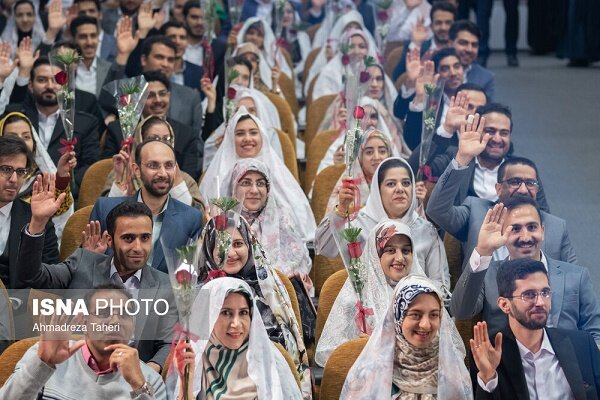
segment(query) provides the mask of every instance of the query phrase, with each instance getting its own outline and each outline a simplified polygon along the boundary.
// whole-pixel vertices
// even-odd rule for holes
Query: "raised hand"
[[[49,332],[42,328],[37,353],[38,357],[46,364],[53,368],[67,360],[79,349],[85,344],[85,340],[80,340],[69,347],[69,342],[70,332],[55,331]],[[40,323],[45,326],[51,325],[53,326],[67,324],[70,316],[65,314],[61,315],[54,315],[50,316],[40,315]]]
[[[121,373],[123,377],[133,390],[139,389],[145,382],[145,378],[141,370],[139,357],[137,349],[133,348],[128,345],[119,343],[110,345],[104,348],[105,351],[112,351],[109,361],[111,368],[116,371],[118,369]]]
[[[30,204],[32,216],[29,226],[29,233],[36,234],[43,232],[46,224],[49,220],[58,210],[65,199],[66,194],[62,193],[55,199],[55,175],[45,172],[41,175],[38,175],[33,185],[31,200]]]
[[[503,234],[503,225],[508,212],[506,207],[502,203],[498,203],[493,208],[488,210],[485,217],[480,230],[476,249],[479,254],[483,256],[491,256],[495,250],[505,245],[508,239],[508,235],[511,229],[511,226],[506,227]]]
[[[345,160],[345,150],[343,145],[342,145],[334,152],[333,159],[334,164],[338,165],[339,164],[343,164]]]
[[[474,338],[470,340],[470,345],[474,360],[479,371],[479,376],[486,384],[495,377],[497,368],[500,363],[502,352],[502,333],[497,333],[495,337],[495,347],[490,343],[488,334],[487,323],[485,321],[476,323],[473,329],[474,334]]]
[[[424,0],[405,0],[405,4],[408,9],[411,10],[421,5],[423,1]]]
[[[66,152],[59,158],[57,166],[57,176],[62,177],[70,177],[70,172],[74,169],[77,164],[76,152],[71,151],[70,152]]]
[[[174,364],[180,378],[180,393],[178,398],[186,398],[183,394],[184,384],[185,367],[189,365],[188,372],[188,394],[187,398],[193,398],[192,391],[193,393],[193,379],[195,372],[195,353],[190,343],[188,343],[184,340],[179,340],[175,348],[173,359]]]
[[[104,254],[108,247],[109,236],[107,230],[102,233],[101,228],[100,221],[90,221],[90,223],[86,225],[85,231],[82,231],[82,247],[90,251],[95,252],[99,254]]]
[[[406,84],[409,87],[413,87],[416,80],[421,72],[422,67],[420,57],[420,51],[418,48],[414,48],[407,53],[406,62],[406,71],[407,75]]]
[[[415,103],[419,103],[423,102],[425,94],[425,85],[435,85],[439,78],[439,74],[435,74],[435,67],[433,61],[425,61],[419,75],[416,80],[415,87],[415,93],[416,95],[414,101]]]
[[[217,95],[216,90],[212,83],[208,77],[204,76],[200,82],[200,87],[202,91],[205,95],[207,99],[207,112],[210,113],[214,112],[216,105],[216,99]]]
[[[468,116],[467,106],[469,99],[467,94],[462,91],[457,94],[456,98],[453,95],[450,100],[449,106],[443,126],[445,131],[449,133],[454,133],[466,119],[467,114]]]
[[[419,202],[419,204],[423,204],[427,195],[427,188],[424,182],[422,181],[418,181],[415,186],[416,196]]]
[[[0,84],[4,82],[4,81],[12,72],[16,66],[17,63],[11,62],[10,58],[11,52],[11,47],[10,43],[6,42],[2,42],[0,45]]]
[[[138,23],[138,31],[141,37],[145,38],[146,36],[155,25],[156,21],[154,15],[153,17],[152,4],[150,3],[146,3],[141,5],[138,11],[137,21]]]
[[[458,152],[456,156],[456,160],[460,166],[465,166],[469,164],[471,160],[483,152],[491,136],[488,134],[484,134],[483,130],[485,125],[485,117],[480,117],[479,113],[473,116],[469,116],[468,119],[462,122],[460,128],[459,143]]]
[[[32,69],[35,62],[39,56],[39,50],[34,53],[33,50],[32,39],[29,37],[25,37],[20,43],[16,51],[16,59],[18,59],[19,71],[19,76],[25,78],[29,78]]]
[[[49,41],[54,41],[57,35],[65,25],[66,27],[67,19],[63,13],[61,0],[52,0],[49,5],[48,10],[48,28],[46,32],[46,39]]]
[[[412,30],[411,42],[417,47],[420,48],[422,44],[426,41],[429,35],[429,31],[427,27],[425,27],[424,22],[424,17],[419,17],[415,25]]]
[[[116,60],[117,64],[122,65],[126,64],[130,55],[139,43],[139,35],[132,35],[132,22],[129,16],[123,16],[117,25],[116,33],[117,55]]]
[[[339,191],[338,196],[338,200],[337,211],[342,214],[347,214],[351,212],[350,207],[354,202],[356,193],[359,191],[356,185],[349,182],[353,179],[347,176],[342,178],[342,185]]]

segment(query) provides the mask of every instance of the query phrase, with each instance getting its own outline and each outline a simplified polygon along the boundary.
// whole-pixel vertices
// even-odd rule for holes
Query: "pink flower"
[[[66,84],[68,81],[68,77],[67,73],[63,71],[60,71],[54,76],[55,82],[62,86]]]
[[[370,79],[370,75],[368,71],[361,71],[360,76],[360,83],[365,83],[369,81]]]
[[[237,92],[235,88],[231,87],[229,87],[227,91],[227,98],[230,100],[234,100],[237,94]]]
[[[348,243],[347,246],[350,258],[360,258],[362,254],[361,243],[359,242],[351,242],[353,243]]]
[[[185,270],[181,270],[176,273],[176,280],[179,284],[186,285],[190,283],[192,279],[192,275],[189,271]]]
[[[222,231],[226,230],[227,226],[227,218],[225,214],[219,214],[214,218],[215,224],[215,228],[220,231]]]
[[[364,108],[360,106],[356,106],[354,110],[354,111],[353,115],[355,119],[361,119],[364,117],[365,113]]]
[[[350,62],[350,58],[348,54],[344,54],[341,58],[341,61],[343,65],[348,65]]]
[[[124,94],[120,96],[119,101],[121,106],[124,107],[128,105],[129,103],[129,95],[125,94]]]
[[[389,16],[387,11],[386,10],[382,10],[376,13],[377,17],[380,21],[381,21],[385,23],[388,20]]]

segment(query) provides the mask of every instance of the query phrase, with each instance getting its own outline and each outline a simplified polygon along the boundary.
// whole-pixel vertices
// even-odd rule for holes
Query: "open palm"
[[[485,117],[480,118],[479,114],[475,114],[473,118],[470,118],[462,123],[460,127],[459,146],[457,156],[457,160],[462,165],[466,165],[474,158],[483,152],[490,138],[489,134],[484,136],[483,131],[485,124]]]
[[[495,205],[492,209],[488,210],[480,229],[477,245],[478,252],[482,255],[490,255],[497,249],[505,245],[508,239],[508,234],[511,227],[507,227],[503,234],[503,225],[507,214],[507,210],[502,203],[500,203]]]
[[[62,192],[59,196],[55,198],[55,175],[53,174],[44,173],[43,175],[39,175],[34,183],[31,199],[31,210],[33,218],[48,220],[56,213],[62,204],[65,198],[65,194]]]

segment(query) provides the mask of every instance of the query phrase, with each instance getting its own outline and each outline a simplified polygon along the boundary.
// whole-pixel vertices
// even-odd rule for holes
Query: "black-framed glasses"
[[[3,177],[8,178],[12,177],[13,173],[17,172],[16,173],[18,178],[22,178],[26,175],[28,174],[29,170],[28,168],[15,168],[11,166],[7,165],[1,165],[0,168],[0,173]]]
[[[534,304],[537,300],[539,295],[543,300],[547,300],[551,298],[552,292],[550,289],[544,289],[540,291],[527,290],[519,295],[508,297],[510,299],[518,298],[525,302]]]
[[[514,188],[518,188],[524,183],[527,188],[530,189],[537,189],[539,188],[539,184],[537,180],[533,179],[525,179],[514,177],[516,178],[510,178],[500,182],[501,183],[505,183],[509,185],[510,187]]]

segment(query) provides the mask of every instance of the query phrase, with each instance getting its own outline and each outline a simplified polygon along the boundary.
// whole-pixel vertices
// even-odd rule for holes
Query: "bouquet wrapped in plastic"
[[[424,87],[425,91],[425,99],[422,123],[421,143],[419,155],[419,167],[417,177],[417,181],[434,182],[438,180],[432,176],[431,168],[427,164],[428,158],[437,120],[444,84],[444,80],[434,81],[430,83],[425,83]]]
[[[60,116],[65,130],[66,139],[60,141],[63,146],[60,150],[62,154],[71,150],[77,142],[77,139],[73,137],[74,131],[75,107],[75,80],[77,68],[82,56],[74,49],[62,48],[52,52],[50,58],[53,65],[57,66],[61,70],[53,76],[57,84],[61,86],[57,93]]]

